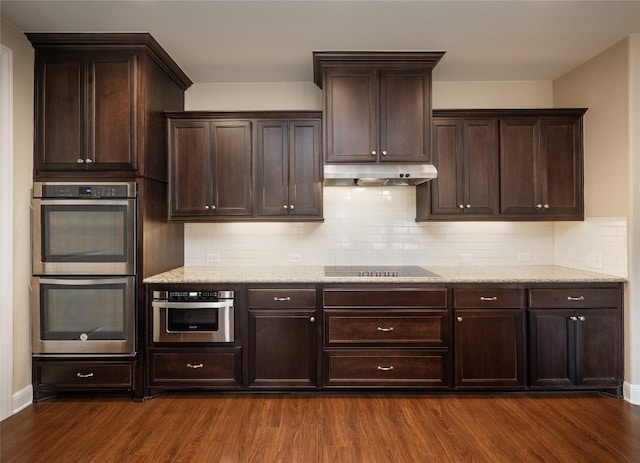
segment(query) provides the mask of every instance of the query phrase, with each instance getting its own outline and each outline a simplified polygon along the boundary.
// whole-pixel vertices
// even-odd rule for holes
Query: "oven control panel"
[[[153,300],[175,301],[173,302],[181,301],[185,302],[196,301],[217,301],[221,300],[234,299],[234,291],[223,291],[220,290],[216,291],[153,291]]]
[[[43,182],[34,184],[34,197],[47,198],[89,199],[133,198],[136,194],[136,186],[135,182],[110,183],[98,183],[90,184],[70,183]]]

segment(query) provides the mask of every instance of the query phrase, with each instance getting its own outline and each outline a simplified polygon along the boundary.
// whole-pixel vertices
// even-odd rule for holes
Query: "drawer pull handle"
[[[288,297],[280,297],[276,296],[275,298],[274,296],[274,301],[277,302],[287,302],[291,300],[291,298],[287,296]]]
[[[379,326],[377,328],[378,331],[383,332],[390,332],[394,331],[394,327],[392,326],[388,328],[383,328]]]
[[[90,378],[94,376],[94,373],[85,373],[87,374],[79,373],[79,372],[75,375],[79,378]]]
[[[186,365],[188,368],[197,369],[203,368],[203,364],[201,363],[197,364],[193,364],[189,363]]]
[[[572,301],[584,301],[584,296],[579,296],[575,297],[573,296],[569,296],[568,295],[567,300]]]
[[[380,371],[391,371],[395,368],[394,367],[393,365],[389,366],[382,366],[378,365],[377,368]]]
[[[499,299],[495,296],[490,296],[492,297],[486,296],[481,296],[480,299],[482,301],[496,301]]]

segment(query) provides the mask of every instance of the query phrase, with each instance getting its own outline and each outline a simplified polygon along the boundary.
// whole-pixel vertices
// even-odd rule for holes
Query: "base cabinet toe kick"
[[[482,283],[430,284],[368,283],[234,285],[234,342],[190,343],[160,343],[146,339],[145,387],[147,398],[170,391],[286,392],[293,391],[322,392],[393,391],[422,392],[597,391],[621,396],[623,375],[623,283]],[[153,327],[153,310],[148,302],[147,323],[149,330]],[[198,283],[193,290],[214,291],[210,284]],[[163,285],[153,284],[146,289],[149,295]],[[53,381],[67,381],[51,375],[40,375]],[[182,284],[173,284],[171,289],[181,290]],[[75,378],[68,387],[73,390]]]

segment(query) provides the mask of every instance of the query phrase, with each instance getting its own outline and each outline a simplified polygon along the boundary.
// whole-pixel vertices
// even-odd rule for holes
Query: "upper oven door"
[[[136,212],[135,199],[92,200],[86,199],[45,199],[35,198],[32,203],[33,225],[33,275],[135,275]]]

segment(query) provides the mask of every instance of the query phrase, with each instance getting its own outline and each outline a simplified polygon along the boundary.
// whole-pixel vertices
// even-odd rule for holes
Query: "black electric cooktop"
[[[418,266],[377,266],[325,266],[324,268],[326,277],[438,277],[440,276],[423,268]]]

